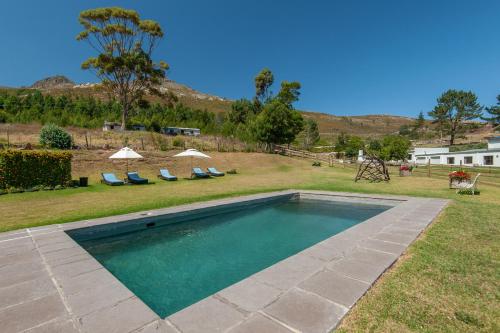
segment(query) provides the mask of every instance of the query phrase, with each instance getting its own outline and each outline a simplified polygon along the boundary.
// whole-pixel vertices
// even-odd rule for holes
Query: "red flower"
[[[470,180],[471,177],[469,173],[462,171],[454,171],[449,174],[450,181],[451,180],[457,180],[461,181]]]

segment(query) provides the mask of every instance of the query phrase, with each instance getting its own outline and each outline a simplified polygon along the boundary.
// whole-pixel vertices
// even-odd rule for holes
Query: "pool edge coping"
[[[109,326],[109,310],[120,319],[123,315],[136,316],[131,309],[135,309],[143,318],[129,318],[114,323],[125,331],[137,331],[151,327],[174,332],[188,332],[200,329],[221,331],[243,329],[249,325],[277,325],[285,331],[303,331],[302,323],[296,323],[290,313],[298,309],[290,308],[290,304],[303,298],[319,309],[330,309],[335,316],[316,320],[324,326],[311,328],[311,331],[329,331],[335,328],[349,310],[377,280],[407,249],[451,200],[392,195],[290,189],[283,191],[270,192],[208,201],[121,215],[0,233],[0,246],[26,239],[32,241],[68,313],[63,319],[72,321],[75,329],[83,332],[101,322]],[[281,195],[317,196],[399,201],[394,207],[281,261],[165,318],[160,318],[145,304],[69,236],[64,231],[140,219],[268,198]],[[86,313],[83,305],[75,310],[72,304],[79,295],[84,298],[86,289],[99,287],[85,281],[85,277],[90,281],[96,276],[106,280],[113,289],[113,297],[120,302]],[[337,294],[326,281],[336,280],[336,288],[351,288],[351,295]],[[253,304],[244,297],[249,287],[262,291],[263,295],[254,297]],[[100,302],[99,298],[110,297],[104,290],[89,302],[95,304]],[[365,272],[368,266],[379,272],[371,277]],[[363,262],[363,255],[371,255],[375,262]],[[70,286],[75,278],[79,279],[80,289]],[[216,325],[216,327],[198,327],[192,325]],[[419,216],[413,216],[419,210]],[[16,235],[9,240],[9,235]]]

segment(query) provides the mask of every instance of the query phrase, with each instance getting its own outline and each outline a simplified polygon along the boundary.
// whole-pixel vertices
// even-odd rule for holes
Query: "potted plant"
[[[411,166],[405,165],[401,165],[399,169],[399,175],[402,176],[410,176],[412,172],[413,167]]]
[[[449,188],[461,188],[461,184],[464,183],[469,183],[471,178],[470,174],[464,171],[460,170],[461,171],[454,171],[450,173],[449,174]]]

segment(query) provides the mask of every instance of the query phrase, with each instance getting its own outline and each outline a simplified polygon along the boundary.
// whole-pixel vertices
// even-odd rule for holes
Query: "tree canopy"
[[[283,81],[279,92],[274,96],[270,90],[271,86],[274,82],[274,76],[269,69],[263,68],[255,78],[256,94],[254,98],[253,103],[246,99],[241,99],[233,102],[231,111],[227,114],[226,121],[223,126],[223,132],[227,134],[234,135],[239,138],[246,141],[254,141],[263,144],[268,148],[273,144],[289,144],[293,142],[298,134],[302,131],[304,125],[302,117],[300,113],[294,109],[293,105],[298,99],[300,95],[300,83]]]
[[[495,127],[500,125],[500,93],[497,97],[497,101],[496,105],[486,108],[487,113],[489,113],[490,117],[482,117],[482,119],[487,121],[491,123]]]
[[[151,20],[141,20],[137,11],[114,7],[107,8],[99,8],[82,11],[79,16],[79,22],[85,29],[78,34],[77,40],[86,41],[98,54],[85,60],[82,64],[82,68],[93,71],[108,91],[119,100],[123,109],[122,114],[122,128],[125,129],[127,117],[133,103],[141,99],[146,92],[161,95],[158,86],[165,75],[168,66],[164,61],[156,62],[151,59],[153,51],[164,34],[159,24]]]
[[[272,94],[270,88],[274,82],[274,76],[272,72],[267,68],[263,68],[259,73],[254,79],[256,91],[255,98],[255,103],[260,111],[261,107],[268,101]]]
[[[482,106],[478,103],[476,95],[472,91],[452,90],[448,90],[437,99],[437,104],[429,114],[439,125],[439,127],[446,131],[446,133],[450,135],[450,145],[453,145],[456,135],[464,128],[464,121],[479,118],[482,114]]]
[[[320,140],[320,135],[318,126],[317,122],[314,119],[308,118],[304,120],[304,137],[303,144],[304,148],[309,149],[316,143]]]

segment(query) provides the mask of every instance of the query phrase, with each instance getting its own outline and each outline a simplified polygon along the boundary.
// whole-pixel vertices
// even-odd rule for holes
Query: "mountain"
[[[415,119],[400,116],[386,115],[346,116],[337,116],[330,114],[306,111],[301,111],[304,117],[314,119],[318,124],[321,135],[325,138],[332,138],[343,132],[353,135],[366,136],[379,136],[396,133],[402,125],[410,125]],[[216,113],[230,112],[231,108],[232,100],[214,95],[201,92],[183,84],[171,80],[165,79],[160,88],[163,92],[170,92],[177,96],[179,102],[187,106],[198,109],[204,109]],[[40,80],[31,85],[29,88],[38,89],[45,93],[56,95],[64,94],[93,96],[98,98],[107,99],[107,94],[101,88],[99,83],[87,83],[77,84],[63,75],[57,75]],[[153,102],[161,102],[160,98],[149,95],[148,99]]]
[[[58,89],[65,88],[73,88],[75,85],[75,83],[66,77],[62,75],[57,75],[55,76],[47,77],[32,84],[29,88],[44,90],[48,90],[58,88]]]

